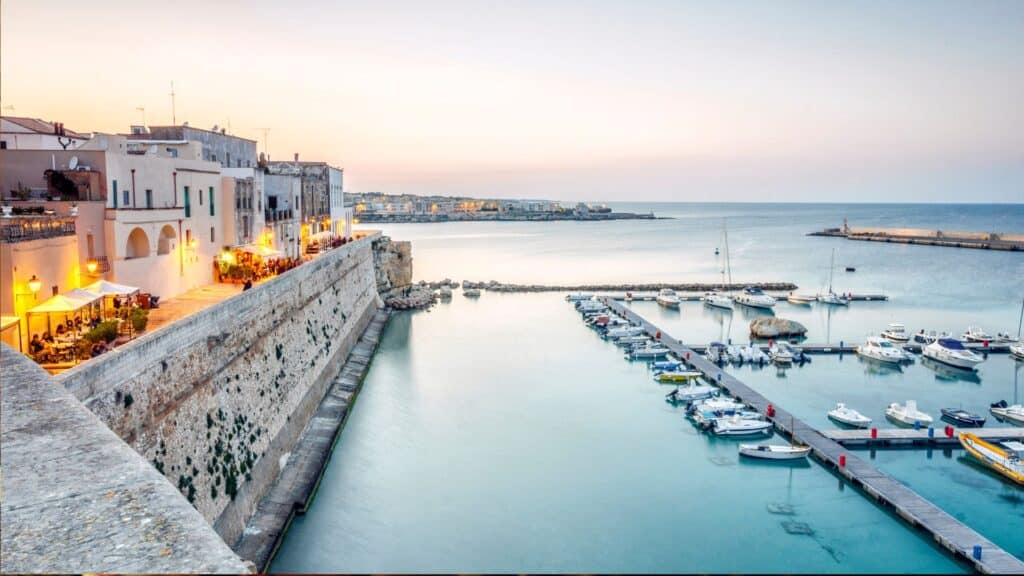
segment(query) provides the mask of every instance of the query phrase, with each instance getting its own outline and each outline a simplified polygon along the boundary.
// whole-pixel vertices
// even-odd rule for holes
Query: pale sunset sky
[[[823,201],[1024,202],[1024,1],[711,2],[564,0],[522,1],[220,1],[6,0],[0,4],[0,96],[4,113],[59,121],[78,131],[125,132],[144,117],[150,125],[171,123],[170,82],[175,82],[177,119],[196,127],[229,126],[232,133],[264,142],[262,127],[268,127],[270,157],[326,160],[346,169],[346,190],[611,201]]]

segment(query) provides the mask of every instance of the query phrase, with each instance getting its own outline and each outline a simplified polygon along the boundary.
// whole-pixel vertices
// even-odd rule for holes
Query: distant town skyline
[[[159,6],[117,0],[93,2],[11,0],[0,5],[1,113],[62,122],[76,131],[127,132],[131,124],[171,125],[171,81],[175,82],[175,119],[201,129],[218,126],[255,141],[275,159],[321,160],[345,168],[348,190],[478,197],[546,198],[562,201],[1024,202],[1024,125],[1019,108],[1024,99],[1024,3],[1009,1],[957,2],[648,2],[573,1],[484,4],[469,2],[184,2]]]

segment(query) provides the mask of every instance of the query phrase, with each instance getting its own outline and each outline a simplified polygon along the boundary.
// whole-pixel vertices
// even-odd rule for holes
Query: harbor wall
[[[259,501],[277,477],[293,446],[379,305],[372,247],[376,234],[338,248],[262,284],[147,335],[61,375],[58,380],[114,432],[168,478],[227,542],[235,542]]]
[[[1024,234],[1014,234],[967,231],[956,231],[910,228],[879,228],[850,226],[847,230],[849,235],[884,235],[896,237],[938,238],[957,240],[1024,242]]]

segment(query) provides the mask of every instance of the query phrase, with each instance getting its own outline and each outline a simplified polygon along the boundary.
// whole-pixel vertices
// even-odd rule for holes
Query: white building
[[[301,257],[300,235],[301,217],[302,179],[298,174],[278,174],[264,173],[263,178],[265,225],[270,246],[282,252],[288,257]]]
[[[4,116],[0,118],[0,149],[23,150],[71,150],[77,148],[89,139],[89,135],[83,134],[64,128],[63,123],[46,121],[38,119],[23,117]]]
[[[267,231],[264,208],[264,171],[259,168],[222,168],[222,188],[224,192],[224,200],[223,223],[225,243],[234,246],[250,244],[262,244],[270,245],[266,236]]]
[[[351,207],[346,209],[343,188],[343,170],[329,165],[329,193],[331,232],[342,237],[351,237],[353,215]]]

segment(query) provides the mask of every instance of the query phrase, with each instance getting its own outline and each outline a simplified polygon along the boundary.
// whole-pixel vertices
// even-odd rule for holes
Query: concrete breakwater
[[[965,248],[1013,251],[1024,251],[1024,234],[1013,234],[982,232],[933,230],[929,229],[852,227],[845,225],[840,228],[832,228],[809,233],[808,236],[840,237],[854,240]]]
[[[485,212],[448,214],[440,213],[418,213],[410,214],[362,212],[357,215],[361,223],[428,223],[474,221],[531,221],[535,222],[558,221],[591,221],[668,219],[664,217],[657,217],[652,213],[600,212],[592,212],[584,214],[569,212],[511,213]]]
[[[655,292],[667,288],[682,292],[704,292],[712,290],[721,290],[736,291],[748,287],[757,287],[767,291],[789,291],[797,289],[797,285],[786,282],[723,283],[660,283],[638,284],[603,284],[557,285],[523,284],[503,283],[492,280],[487,282],[464,280],[462,284],[463,289],[483,289],[496,292]],[[421,282],[421,284],[432,287],[441,285],[441,283],[433,283]]]

